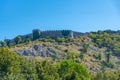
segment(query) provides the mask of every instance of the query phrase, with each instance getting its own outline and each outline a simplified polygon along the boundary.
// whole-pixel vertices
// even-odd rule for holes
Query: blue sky
[[[32,29],[36,29],[37,28],[43,30],[49,30],[68,29],[83,32],[93,31],[109,29],[115,30],[119,30],[120,28],[120,0],[0,0],[0,40],[2,40],[6,37],[7,38],[13,38],[18,35],[22,35],[24,34],[31,33]]]

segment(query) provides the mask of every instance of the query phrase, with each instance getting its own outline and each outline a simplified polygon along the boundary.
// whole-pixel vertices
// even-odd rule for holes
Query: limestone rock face
[[[50,47],[44,46],[41,44],[36,44],[38,45],[33,45],[30,47],[26,49],[22,50],[18,50],[16,51],[19,55],[24,56],[38,56],[45,57],[49,57],[53,55],[59,56],[59,53],[61,53],[53,48],[55,47]]]

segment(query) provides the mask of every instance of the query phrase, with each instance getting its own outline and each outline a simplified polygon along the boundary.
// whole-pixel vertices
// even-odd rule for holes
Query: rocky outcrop
[[[59,50],[55,50],[54,47],[50,47],[44,46],[41,44],[36,44],[38,45],[33,45],[30,47],[26,49],[22,50],[16,50],[16,51],[19,55],[26,56],[38,56],[45,57],[49,57],[53,55],[56,55],[58,57],[59,56],[61,52]]]

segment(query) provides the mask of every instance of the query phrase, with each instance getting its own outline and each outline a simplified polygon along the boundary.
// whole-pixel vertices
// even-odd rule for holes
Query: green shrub
[[[57,42],[60,43],[61,43],[65,42],[65,38],[57,38]]]
[[[61,79],[62,80],[90,80],[89,72],[87,70],[83,65],[75,62],[71,60],[64,60],[59,64],[58,65],[58,72]]]
[[[18,36],[14,38],[15,43],[18,44],[22,42],[22,37],[20,36]]]

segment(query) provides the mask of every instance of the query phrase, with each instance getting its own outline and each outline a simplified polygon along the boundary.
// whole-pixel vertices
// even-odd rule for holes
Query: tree
[[[58,58],[56,54],[52,54],[51,56],[54,61]]]
[[[26,38],[25,43],[29,43],[31,41],[30,38]]]
[[[65,38],[57,38],[57,42],[60,43],[61,43],[65,42]]]
[[[6,43],[4,41],[0,41],[0,47],[2,47],[6,46]]]
[[[82,53],[86,53],[88,49],[89,45],[90,44],[83,43],[83,46]]]
[[[76,57],[77,59],[78,55],[77,54],[73,52],[69,52],[68,54],[67,52],[67,59],[70,59],[75,60]]]
[[[83,65],[75,62],[71,60],[64,60],[59,64],[58,65],[58,70],[59,76],[60,76],[62,80],[90,80],[89,72],[87,70]]]
[[[9,75],[9,73],[3,77],[2,80],[25,80],[25,79],[22,74],[17,73],[17,74],[10,73]]]
[[[14,38],[15,43],[18,44],[22,42],[22,37],[20,36],[18,36]]]
[[[102,58],[102,57],[101,53],[95,53],[94,52],[93,57],[99,60],[103,59]]]
[[[119,80],[119,72],[115,71],[108,71],[106,72],[102,73],[104,72],[99,72],[95,74],[94,73],[91,77],[91,80]]]
[[[9,39],[5,39],[4,41],[8,47],[9,45],[10,47],[11,40]]]
[[[15,73],[20,73],[21,69],[20,71],[20,66],[18,65],[20,65],[19,61],[20,59],[19,58],[15,53],[11,52],[6,48],[0,48],[0,73],[1,71],[2,75],[6,75],[7,73],[11,74],[9,73],[17,74]]]
[[[111,54],[113,53],[109,52],[106,52],[106,57],[108,64],[110,62]]]
[[[21,70],[21,74],[23,74],[23,76],[25,79],[26,80],[38,80],[38,76],[36,68],[35,60],[31,58],[22,58],[20,62],[22,64],[20,66]]]
[[[82,52],[79,56],[80,59],[83,60],[85,56]]]
[[[36,61],[36,68],[38,75],[39,79],[42,80],[61,80],[59,78],[59,74],[57,73],[57,69],[55,65],[51,65],[48,61],[41,61],[43,62]]]

